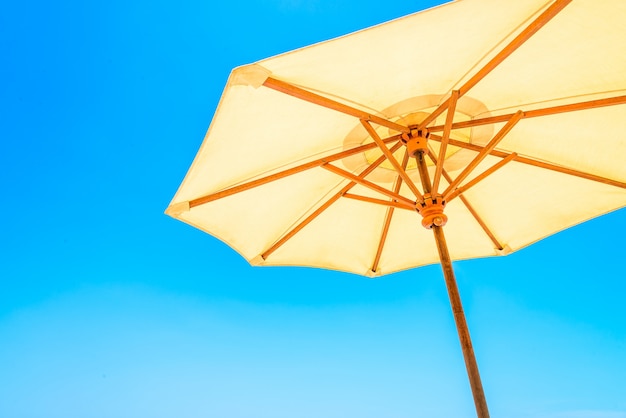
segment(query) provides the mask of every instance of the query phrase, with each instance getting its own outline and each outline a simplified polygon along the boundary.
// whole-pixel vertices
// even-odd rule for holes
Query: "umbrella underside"
[[[580,67],[580,56],[598,56],[593,36],[622,30],[623,5],[591,7],[590,2],[544,1],[525,2],[506,11],[487,0],[474,2],[465,0],[360,32],[234,70],[203,146],[167,212],[225,241],[252,263],[264,265],[309,265],[374,276],[440,261],[429,236],[418,228],[425,215],[450,219],[446,227],[452,260],[507,254],[565,228],[626,205],[626,169],[620,157],[626,155],[626,144],[622,141],[626,99],[622,76],[626,69],[620,54],[603,53],[596,61]],[[436,39],[461,56],[474,49],[486,51],[468,68],[452,67],[461,75],[455,87],[446,86],[443,93],[427,93],[442,81],[430,81],[433,64],[413,66],[413,61],[392,66],[397,73],[380,81],[372,76],[390,66],[374,61],[354,59],[398,32],[412,28],[410,39],[424,37],[429,23],[448,8],[458,8],[446,15],[450,23],[474,6],[484,9],[494,6],[500,23],[485,25],[501,37],[480,42],[470,28],[452,42]],[[425,194],[414,155],[423,146],[434,191]],[[445,50],[440,44],[423,42],[425,49]],[[501,28],[515,19],[519,20],[512,31]],[[579,50],[563,48],[574,43]],[[358,78],[364,85],[352,86]]]
[[[220,238],[254,265],[306,265],[375,276],[441,261],[479,417],[489,416],[452,268],[451,260],[507,254],[575,224],[626,206],[626,141],[623,128],[626,117],[626,65],[621,41],[626,38],[626,3],[615,1],[572,0],[508,2],[497,0],[462,0],[342,37],[234,69],[203,145],[166,213]]]

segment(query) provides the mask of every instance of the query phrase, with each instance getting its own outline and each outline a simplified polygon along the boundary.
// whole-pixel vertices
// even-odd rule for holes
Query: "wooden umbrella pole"
[[[489,414],[485,396],[470,336],[461,301],[445,237],[442,226],[434,224],[429,226],[433,231],[437,246],[440,260],[457,330],[468,375],[476,409],[478,418],[489,418]],[[425,158],[425,151],[419,151],[416,156],[420,176],[425,195],[430,195],[432,185],[429,176]]]
[[[441,264],[452,309],[469,379],[478,418],[488,418],[489,414],[480,376],[470,336],[461,301],[451,261],[442,227],[436,225],[432,227],[437,245]]]

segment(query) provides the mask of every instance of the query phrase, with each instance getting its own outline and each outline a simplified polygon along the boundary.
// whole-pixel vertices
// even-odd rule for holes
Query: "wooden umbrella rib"
[[[327,164],[320,166],[332,172],[355,182],[363,186],[371,189],[389,197],[394,200],[415,207],[416,202],[402,196],[375,184],[338,167],[334,166],[330,164]]]
[[[264,260],[310,223],[340,198],[357,184],[357,182],[353,181],[345,186],[300,223],[288,232],[261,255]],[[363,178],[370,174],[373,170],[385,161],[385,157],[381,156],[363,171],[358,177]],[[397,150],[402,145],[399,141],[392,149]]]
[[[535,34],[540,29],[546,24],[573,0],[557,0],[540,15],[518,35],[470,79],[460,87],[460,97],[465,94],[516,50]]]
[[[412,206],[398,201],[378,199],[365,196],[347,193],[344,193],[342,197],[360,201],[365,202],[381,205],[387,206],[391,208],[405,209],[406,210],[414,211],[416,210],[414,205]]]
[[[464,193],[469,189],[477,184],[516,158],[518,155],[516,152],[511,154],[492,166],[466,184],[456,189],[451,191],[446,195],[444,195],[444,201],[448,202],[452,200],[456,197]]]
[[[549,163],[518,155],[513,160],[513,161],[565,174],[621,188],[626,189],[626,183],[569,168]],[[468,143],[461,141],[450,139],[448,144],[462,148],[480,152],[484,147],[477,145]],[[497,150],[493,150],[488,153],[490,155],[502,158],[508,157],[511,153]],[[431,135],[429,139],[436,140],[440,140],[437,136]]]
[[[369,134],[398,173],[403,180],[411,190],[415,196],[419,201],[423,201],[423,197],[420,191],[401,165],[389,150],[386,145],[368,121],[362,120],[360,121]]]
[[[473,207],[465,196],[461,195],[460,199],[474,218],[483,230],[488,236],[497,249],[501,251],[505,248],[504,247],[495,236],[484,221]]]
[[[626,104],[626,95],[575,103],[539,109],[524,111],[523,119],[546,116],[576,111],[586,110],[603,107]],[[501,115],[454,123],[452,124],[451,129],[460,129],[505,122],[515,114],[513,113]],[[428,128],[429,132],[438,132],[444,130],[445,125],[438,125]]]
[[[238,193],[272,182],[325,164],[334,161],[342,159],[378,147],[377,143],[372,143],[364,145],[317,159],[313,161],[276,173],[251,181],[217,192],[194,199],[189,201],[189,207],[191,208]],[[384,144],[400,140],[400,135],[395,135],[383,140]]]
[[[503,246],[495,236],[484,221],[473,207],[465,196],[461,195],[459,196],[461,201],[483,230],[498,250],[503,250]],[[444,168],[441,173],[448,183],[452,183],[452,179],[450,175],[449,175]],[[429,156],[433,162],[433,163],[437,164],[437,159],[431,151],[429,151]]]
[[[425,128],[431,123],[441,114],[449,107],[451,99],[449,98],[442,103],[429,115],[418,125],[418,130],[421,130]]]
[[[371,272],[376,272],[378,269],[378,267],[384,246],[386,241],[392,218],[395,211],[393,207],[389,207],[385,216],[385,220],[383,225],[383,229],[373,264],[372,265]],[[394,193],[399,193],[402,183],[402,176],[398,175],[395,182],[393,189]],[[403,171],[406,170],[407,164],[408,166],[409,156],[408,151],[405,151],[402,166]],[[414,210],[416,208],[411,208]]]
[[[446,151],[452,124],[454,117],[457,102],[459,95],[459,90],[454,90],[451,95],[446,117],[443,134],[440,146],[438,161],[433,180],[432,192],[435,196],[438,191],[441,176],[445,159]]]
[[[327,209],[341,197],[341,193],[336,193],[338,194],[334,195],[321,206],[318,208],[302,222],[292,229],[278,241],[262,254],[261,256],[264,260],[300,231],[311,222]]]
[[[473,87],[529,39],[573,0],[557,0],[542,13],[521,32],[494,57],[473,76],[459,88],[459,97],[463,96]],[[450,98],[443,103],[423,121],[419,125],[419,129],[423,129],[436,119],[449,106]]]
[[[362,119],[367,120],[400,132],[409,133],[410,131],[407,127],[388,120],[383,118],[336,101],[280,80],[268,76],[263,85],[267,87],[320,106],[324,107],[349,115]]]
[[[338,167],[334,166],[330,164],[325,164],[320,166],[334,173],[344,177],[361,185],[369,188],[393,199],[399,201],[406,203],[406,204],[415,206],[416,202],[410,200],[402,196],[366,180],[349,172]]]
[[[459,185],[480,163],[501,141],[513,128],[523,116],[523,112],[518,111],[507,123],[489,142],[485,147],[483,147],[479,153],[447,188],[443,195],[447,195]]]
[[[389,208],[386,214],[385,220],[384,222],[383,229],[377,250],[371,269],[372,274],[377,272],[384,247],[385,242],[386,244],[387,237],[391,222],[394,212],[394,208]]]
[[[513,161],[517,162],[566,174],[609,185],[621,188],[626,190],[626,183],[580,171],[567,168],[521,156],[517,156]]]

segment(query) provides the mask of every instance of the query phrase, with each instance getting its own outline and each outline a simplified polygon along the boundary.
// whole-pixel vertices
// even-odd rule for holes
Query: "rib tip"
[[[264,264],[265,262],[265,260],[262,255],[258,255],[248,262],[253,266],[260,266]]]
[[[501,249],[497,249],[496,247],[496,251],[497,255],[501,256],[505,256],[510,254],[514,251],[507,245],[503,245],[505,246]]]
[[[368,269],[366,273],[366,277],[371,278],[376,278],[381,276],[381,272],[380,269],[376,270]]]
[[[185,212],[188,212],[190,209],[189,201],[182,201],[184,202],[179,202],[171,205],[166,209],[165,214],[169,215],[170,216],[175,217]]]
[[[256,89],[263,85],[267,79],[271,76],[272,72],[258,64],[251,64],[234,69],[231,75],[230,84],[234,86],[241,85],[246,86],[250,86]]]

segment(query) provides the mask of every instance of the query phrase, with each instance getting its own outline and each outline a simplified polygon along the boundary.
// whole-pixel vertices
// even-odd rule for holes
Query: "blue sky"
[[[73,417],[473,417],[474,409],[440,268],[436,265],[372,280],[348,274],[306,268],[253,268],[221,242],[162,214],[200,146],[231,68],[424,9],[438,2],[294,0],[264,0],[244,2],[43,2],[26,0],[5,5],[0,16],[0,104],[2,217],[0,230],[0,417],[38,418]],[[492,416],[552,418],[626,418],[626,313],[623,256],[626,213],[623,209],[565,231],[506,257],[454,263]]]

